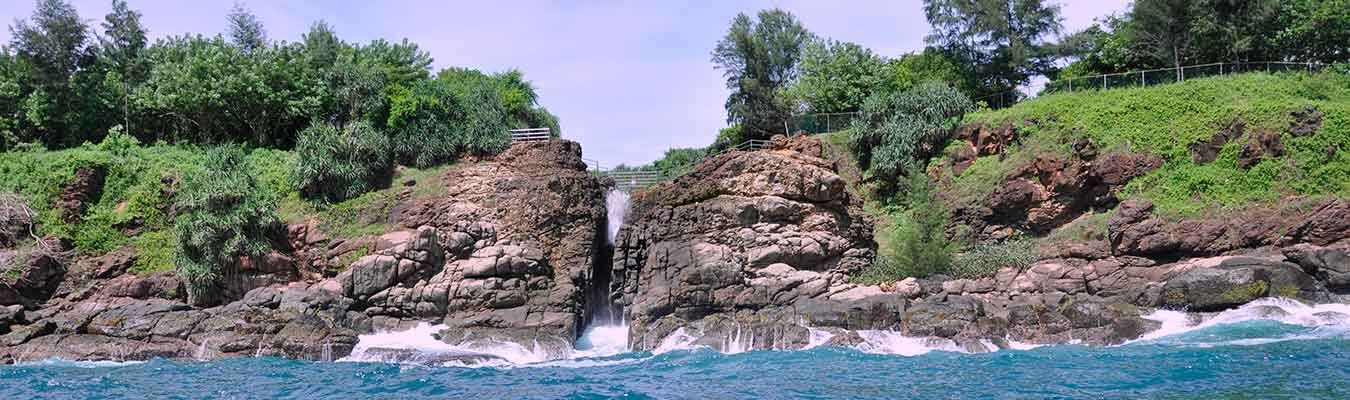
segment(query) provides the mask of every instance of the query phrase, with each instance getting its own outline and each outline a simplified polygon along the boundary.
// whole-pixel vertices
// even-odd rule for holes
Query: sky
[[[434,68],[468,67],[490,72],[519,68],[537,89],[541,104],[559,117],[563,137],[582,143],[586,157],[608,167],[620,164],[642,164],[659,158],[668,147],[705,147],[727,123],[724,102],[728,93],[722,71],[715,69],[710,53],[735,16],[777,6],[796,15],[807,29],[820,36],[857,43],[889,58],[921,49],[929,29],[918,0],[827,1],[823,0],[665,1],[485,1],[343,0],[255,0],[239,2],[259,17],[272,40],[298,41],[316,19],[328,21],[345,41],[366,42],[376,38],[409,39],[434,56]],[[128,0],[131,7],[142,12],[142,21],[152,39],[188,33],[222,34],[233,0]],[[1094,19],[1127,8],[1129,0],[1060,0],[1066,33],[1090,26]],[[96,30],[110,8],[110,0],[71,0],[82,17]],[[33,0],[0,0],[0,22],[8,25],[33,13]],[[0,40],[8,44],[12,34],[4,28]]]

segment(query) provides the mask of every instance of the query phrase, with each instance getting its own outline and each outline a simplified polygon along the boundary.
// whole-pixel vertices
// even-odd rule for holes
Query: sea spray
[[[1309,305],[1296,300],[1281,298],[1263,298],[1251,302],[1237,308],[1211,314],[1190,314],[1180,311],[1159,309],[1143,317],[1161,323],[1159,328],[1129,343],[1154,341],[1184,337],[1191,333],[1223,326],[1258,321],[1272,321],[1288,325],[1314,329],[1308,335],[1336,335],[1345,336],[1350,330],[1350,304],[1325,304]],[[1296,339],[1300,337],[1288,337],[1286,338],[1267,338],[1267,340]],[[1243,344],[1239,341],[1231,344]]]
[[[607,215],[608,243],[611,246],[615,246],[618,233],[624,222],[628,211],[630,200],[630,195],[626,192],[614,189],[608,192],[606,196]]]
[[[485,340],[468,340],[452,345],[436,339],[436,335],[447,326],[420,323],[410,329],[401,331],[388,331],[358,336],[358,342],[350,355],[337,361],[362,362],[400,362],[417,363],[417,359],[399,358],[390,358],[391,353],[382,350],[405,350],[410,353],[432,356],[424,359],[465,361],[461,364],[487,364],[492,365],[525,364],[543,362],[553,358],[540,344],[534,343],[529,347],[515,343]]]

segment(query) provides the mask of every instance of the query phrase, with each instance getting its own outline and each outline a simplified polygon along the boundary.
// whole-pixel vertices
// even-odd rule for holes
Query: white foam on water
[[[753,331],[748,335],[743,335],[741,328],[737,325],[735,332],[730,334],[724,338],[721,344],[721,352],[725,354],[737,354],[749,351],[754,348],[754,342]]]
[[[1209,316],[1198,322],[1185,312],[1170,310],[1156,310],[1143,318],[1160,322],[1162,327],[1128,343],[1152,341],[1213,327],[1250,321],[1275,321],[1286,324],[1314,328],[1315,334],[1286,336],[1274,338],[1242,339],[1227,342],[1224,344],[1262,344],[1288,340],[1325,337],[1326,334],[1343,334],[1350,330],[1350,304],[1323,304],[1311,305],[1295,300],[1283,298],[1264,298],[1253,301],[1234,309],[1228,310]]]
[[[614,245],[618,232],[622,225],[628,211],[630,199],[630,195],[623,191],[616,189],[612,189],[606,195],[608,238],[609,245]]]
[[[629,327],[624,323],[594,326],[587,328],[576,342],[576,349],[572,354],[572,358],[599,357],[606,357],[628,352]]]
[[[949,339],[932,337],[914,337],[902,335],[898,332],[886,330],[860,330],[855,332],[863,339],[863,343],[858,344],[855,348],[864,352],[879,354],[888,354],[906,356],[917,356],[934,351],[965,352],[961,347]]]
[[[49,358],[35,361],[15,363],[18,366],[47,366],[66,367],[89,368],[99,368],[122,367],[136,365],[145,363],[145,361],[71,361],[58,358]]]
[[[677,329],[665,337],[652,352],[654,354],[662,354],[682,350],[693,350],[701,347],[694,344],[699,338],[690,334],[682,327]]]
[[[821,346],[829,342],[835,335],[831,332],[815,328],[807,327],[809,335],[809,340],[807,345],[802,350],[809,349]]]
[[[436,339],[433,335],[447,327],[443,325],[433,325],[425,323],[420,323],[408,330],[379,332],[358,336],[358,342],[350,355],[338,360],[354,362],[372,361],[379,362],[386,361],[377,356],[367,354],[367,350],[374,348],[402,349],[428,353],[437,353],[452,352],[481,354],[493,356],[503,359],[512,364],[525,364],[542,362],[552,359],[547,351],[536,341],[531,349],[516,343],[485,340],[470,340],[452,345]],[[494,365],[490,362],[482,365]]]

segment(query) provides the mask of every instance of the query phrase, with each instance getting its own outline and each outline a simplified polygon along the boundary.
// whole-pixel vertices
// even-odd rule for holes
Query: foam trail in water
[[[613,189],[608,192],[606,198],[607,212],[608,242],[611,246],[615,244],[618,232],[623,223],[629,208],[630,195],[624,191]]]
[[[358,342],[350,355],[337,361],[370,361],[383,362],[388,360],[376,354],[369,354],[371,349],[388,349],[409,350],[421,353],[432,354],[452,353],[459,354],[478,354],[496,357],[513,364],[523,364],[543,362],[550,359],[549,353],[536,342],[532,349],[515,343],[490,341],[470,341],[455,345],[448,344],[436,339],[433,335],[447,327],[443,325],[433,325],[425,323],[420,323],[411,329],[402,331],[379,332],[367,335],[359,335]]]
[[[860,330],[856,332],[864,341],[855,347],[862,352],[908,356],[916,356],[935,351],[964,352],[957,344],[949,339],[932,337],[913,337],[901,335],[899,332],[882,330]]]
[[[808,327],[807,327],[809,335],[809,340],[807,345],[802,349],[809,349],[821,346],[827,343],[834,337],[833,333],[824,330]]]
[[[664,354],[672,351],[685,350],[691,350],[701,347],[694,344],[699,338],[688,333],[683,327],[677,329],[665,337],[652,352],[654,354]]]
[[[69,361],[56,358],[47,359],[30,362],[23,362],[15,364],[21,366],[48,366],[65,367],[88,368],[97,368],[120,367],[136,365],[145,363],[145,361]]]
[[[1350,304],[1326,304],[1310,305],[1294,300],[1282,298],[1266,298],[1253,301],[1237,308],[1211,315],[1198,322],[1192,316],[1180,311],[1168,310],[1157,310],[1143,317],[1160,322],[1162,327],[1132,342],[1150,341],[1219,326],[1251,321],[1275,321],[1285,324],[1319,329],[1322,333],[1343,334],[1350,330]],[[1292,339],[1299,337],[1288,337],[1253,340],[1249,339],[1231,342],[1238,345],[1248,342],[1253,344]]]

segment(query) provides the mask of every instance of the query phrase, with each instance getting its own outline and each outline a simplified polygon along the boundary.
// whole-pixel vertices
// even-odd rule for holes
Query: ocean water
[[[343,362],[314,362],[267,358],[234,359],[203,362],[156,360],[139,363],[94,363],[51,360],[0,368],[0,399],[200,398],[223,399],[287,398],[308,399],[369,398],[702,399],[769,398],[848,399],[895,398],[952,399],[1020,398],[1112,399],[1127,398],[1350,399],[1350,324],[1341,311],[1350,311],[1350,305],[1309,307],[1282,300],[1268,300],[1195,323],[1179,313],[1161,312],[1149,316],[1165,323],[1161,332],[1132,343],[1107,348],[1074,345],[1028,346],[980,354],[963,354],[933,342],[870,331],[868,343],[858,348],[817,347],[796,351],[747,351],[728,354],[683,345],[679,337],[657,352],[628,352],[609,344],[624,334],[620,329],[590,331],[580,349],[567,358],[544,361],[529,356],[531,349],[497,349],[517,356],[512,362],[476,367],[407,365],[359,360],[359,353]],[[416,341],[417,332],[363,336],[364,346],[383,346]],[[445,346],[431,342],[409,343],[409,348]]]

